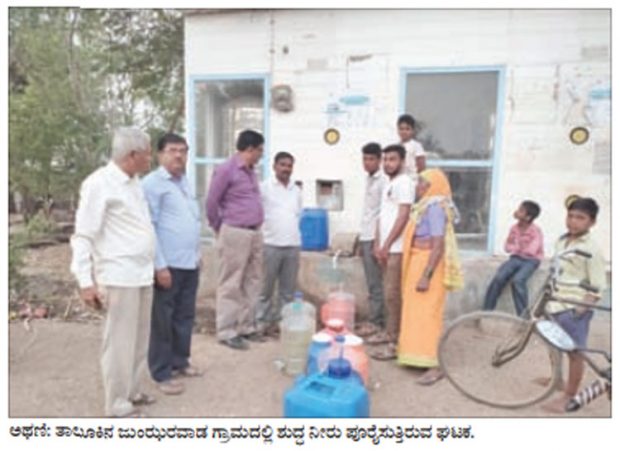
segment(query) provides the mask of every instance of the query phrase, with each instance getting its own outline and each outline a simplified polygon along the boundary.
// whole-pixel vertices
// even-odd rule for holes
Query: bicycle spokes
[[[554,389],[558,376],[558,365],[557,350],[550,348],[546,342],[532,332],[531,323],[523,319],[497,312],[482,312],[463,316],[449,327],[442,339],[439,352],[440,364],[449,381],[460,391],[472,399],[489,405],[505,407],[518,407],[528,405],[542,399]]]

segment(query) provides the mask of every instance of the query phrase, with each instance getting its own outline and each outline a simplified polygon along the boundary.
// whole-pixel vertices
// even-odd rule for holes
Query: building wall
[[[396,141],[395,123],[403,102],[401,71],[405,68],[465,68],[483,66],[502,66],[505,75],[504,106],[497,174],[493,252],[500,253],[514,211],[521,198],[537,199],[544,211],[538,221],[546,233],[546,253],[551,254],[554,239],[564,231],[564,199],[572,193],[594,196],[602,206],[596,229],[597,240],[610,259],[610,175],[610,12],[602,10],[494,10],[441,11],[423,10],[282,10],[274,11],[243,11],[188,16],[186,20],[186,76],[268,73],[272,84],[289,84],[294,91],[294,111],[287,113],[269,111],[269,145],[271,154],[283,149],[296,155],[295,178],[304,182],[304,205],[315,206],[315,179],[343,180],[346,209],[330,213],[331,232],[356,230],[360,219],[364,182],[360,153],[361,146],[370,140],[386,144]],[[323,140],[323,133],[333,119],[326,108],[333,99],[350,93],[367,95],[371,101],[363,108],[350,108],[348,116],[337,118],[341,137],[339,144],[329,147]],[[573,145],[568,138],[571,128],[584,124],[590,131],[590,140],[582,146]]]

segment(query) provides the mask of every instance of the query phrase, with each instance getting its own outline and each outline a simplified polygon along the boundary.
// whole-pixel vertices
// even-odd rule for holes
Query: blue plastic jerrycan
[[[284,417],[291,418],[365,418],[369,416],[369,398],[368,393],[360,379],[354,375],[349,361],[340,357],[329,361],[327,371],[323,373],[315,373],[305,377],[300,377],[296,380],[295,385],[285,393],[284,402]]]

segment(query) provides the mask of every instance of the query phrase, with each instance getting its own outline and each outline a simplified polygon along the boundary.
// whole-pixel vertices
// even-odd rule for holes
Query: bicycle
[[[546,308],[548,302],[554,301],[606,311],[611,311],[608,307],[553,296],[558,286],[579,286],[589,292],[596,293],[597,289],[584,282],[560,281],[560,262],[571,254],[590,259],[591,254],[575,249],[570,249],[559,254],[553,259],[550,271],[531,309],[526,312],[522,318],[499,312],[480,311],[464,315],[456,320],[446,329],[440,341],[438,352],[439,363],[446,377],[457,390],[472,400],[494,407],[511,408],[525,407],[541,401],[551,395],[561,381],[561,352],[578,352],[583,356],[586,363],[601,378],[579,392],[566,406],[566,411],[575,411],[605,392],[611,397],[611,355],[605,351],[597,349],[577,348],[571,337],[556,323]],[[608,362],[608,366],[598,366],[589,354],[602,354]]]

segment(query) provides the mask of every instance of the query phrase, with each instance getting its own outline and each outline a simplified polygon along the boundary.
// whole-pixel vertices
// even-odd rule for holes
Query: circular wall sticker
[[[583,144],[588,141],[589,137],[589,131],[585,127],[576,127],[572,129],[569,136],[572,143],[579,145]]]
[[[324,136],[324,140],[327,144],[332,145],[336,144],[339,140],[340,139],[340,135],[339,131],[333,128],[330,128],[325,131]]]

